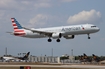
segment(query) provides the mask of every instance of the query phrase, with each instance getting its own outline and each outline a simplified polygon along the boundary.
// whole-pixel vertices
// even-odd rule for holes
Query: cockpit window
[[[91,26],[91,28],[95,27],[97,26]]]

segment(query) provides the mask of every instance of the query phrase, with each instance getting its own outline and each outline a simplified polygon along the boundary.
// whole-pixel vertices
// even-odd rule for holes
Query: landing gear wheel
[[[60,42],[60,39],[58,39],[55,41]]]
[[[87,38],[90,39],[90,37]]]
[[[48,41],[49,42],[53,41],[49,38]]]

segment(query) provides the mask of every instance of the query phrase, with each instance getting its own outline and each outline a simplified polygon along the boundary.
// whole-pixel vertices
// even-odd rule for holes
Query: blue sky
[[[46,55],[51,56],[51,51],[53,47],[53,55],[56,56],[60,56],[64,54],[68,54],[71,55],[71,49],[75,50],[74,51],[74,55],[80,55],[84,53],[85,53],[88,55],[95,54],[100,56],[103,55],[105,56],[105,45],[105,33],[104,29],[105,25],[105,11],[104,6],[105,0],[0,0],[0,32],[1,30],[0,37],[0,53],[1,57],[4,53],[5,55],[5,49],[7,46],[8,50],[8,54],[15,55],[18,53],[22,52],[22,53],[30,51],[32,55],[39,56],[42,54],[42,55]],[[15,17],[19,22],[22,25],[31,28],[40,28],[58,26],[63,26],[75,24],[84,24],[89,23],[94,24],[100,28],[100,31],[97,33],[89,35],[91,36],[91,39],[89,40],[87,39],[87,35],[78,35],[73,39],[67,40],[63,38],[61,38],[61,42],[59,43],[56,42],[56,40],[54,40],[50,43],[46,42],[48,38],[38,39],[33,39],[17,37],[6,33],[8,31],[13,31],[13,29],[10,18],[12,17]]]

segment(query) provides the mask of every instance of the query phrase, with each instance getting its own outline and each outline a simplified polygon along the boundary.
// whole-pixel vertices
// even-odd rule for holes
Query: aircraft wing
[[[49,36],[50,36],[54,33],[56,32],[51,32],[43,31],[32,29],[27,28],[23,27],[24,29],[32,31],[34,33],[35,32],[36,33],[43,34]]]

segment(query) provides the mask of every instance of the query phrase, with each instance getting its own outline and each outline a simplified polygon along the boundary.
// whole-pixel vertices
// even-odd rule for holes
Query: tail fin
[[[83,54],[84,56],[88,56],[84,53]]]
[[[23,58],[26,58],[24,59],[28,58],[28,57],[30,53],[29,51]]]
[[[93,57],[96,55],[92,54]]]
[[[92,53],[93,59],[97,59],[97,57],[94,53],[93,55]]]
[[[23,29],[23,28],[15,18],[11,18],[12,23],[14,30],[15,31],[19,29]]]
[[[12,24],[14,29],[14,33],[12,33],[16,36],[24,36],[25,34],[25,32],[23,28],[15,18],[11,18]]]
[[[18,57],[18,59],[24,60],[28,60],[28,57],[30,53],[29,51],[24,57]]]
[[[87,59],[89,57],[84,53],[83,52],[84,58],[85,59]]]

